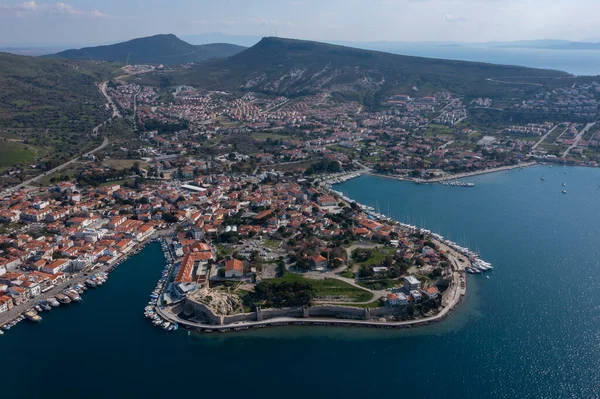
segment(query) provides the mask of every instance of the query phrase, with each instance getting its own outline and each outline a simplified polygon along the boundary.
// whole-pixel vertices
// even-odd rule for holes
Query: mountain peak
[[[134,39],[128,41],[110,45],[84,48],[76,50],[67,50],[47,57],[74,59],[110,61],[132,64],[182,64],[201,61],[213,58],[226,57],[242,51],[244,47],[227,44],[192,45],[180,39],[176,35],[169,33]]]

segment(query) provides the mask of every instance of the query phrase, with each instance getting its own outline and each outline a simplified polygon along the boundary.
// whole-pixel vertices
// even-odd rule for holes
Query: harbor
[[[43,318],[42,314],[46,312],[50,312],[54,309],[60,307],[67,307],[73,304],[83,302],[83,296],[87,290],[99,288],[106,284],[110,274],[114,271],[131,256],[137,254],[150,242],[157,241],[159,238],[151,238],[140,243],[126,254],[124,254],[120,257],[111,265],[92,265],[89,269],[73,275],[62,283],[55,286],[33,299],[13,307],[7,311],[0,314],[0,331],[7,332],[24,320],[32,321],[37,323],[42,322]]]

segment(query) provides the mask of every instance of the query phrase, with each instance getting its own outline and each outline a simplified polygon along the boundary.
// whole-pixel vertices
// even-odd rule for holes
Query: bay
[[[172,334],[153,327],[141,315],[164,265],[160,247],[154,243],[122,264],[103,287],[85,293],[83,302],[45,312],[41,325],[23,322],[0,338],[0,347],[5,367],[0,379],[4,398],[51,398],[78,397],[113,398],[182,396],[255,397],[339,397],[350,398],[408,396],[423,398],[489,397],[500,398],[593,398],[599,396],[600,342],[600,249],[597,230],[600,225],[600,171],[596,169],[540,166],[466,179],[477,184],[472,188],[420,185],[366,175],[335,187],[362,203],[376,206],[401,220],[415,222],[477,250],[496,267],[489,277],[469,276],[467,298],[447,320],[431,326],[409,330],[395,330],[300,327],[265,329],[233,334],[200,335],[180,330]]]

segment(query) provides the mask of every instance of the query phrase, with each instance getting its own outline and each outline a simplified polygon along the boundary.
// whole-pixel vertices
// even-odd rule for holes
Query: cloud
[[[464,17],[456,16],[450,14],[446,14],[444,17],[445,21],[450,23],[461,22],[467,21],[468,19]]]
[[[23,17],[33,15],[48,17],[57,16],[83,17],[92,18],[105,18],[111,16],[96,10],[89,11],[78,9],[71,5],[63,2],[59,2],[54,4],[47,3],[39,4],[34,1],[28,1],[22,3],[10,5],[4,4],[0,4],[0,15],[5,15],[17,17]]]

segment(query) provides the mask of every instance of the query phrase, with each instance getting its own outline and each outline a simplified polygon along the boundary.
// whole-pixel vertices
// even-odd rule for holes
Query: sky
[[[596,23],[600,14],[600,0],[257,0],[67,0],[56,2],[46,0],[18,2],[0,0],[0,46],[88,45],[109,43],[161,33],[187,35],[217,32],[234,35],[276,36],[328,41],[451,41],[473,42],[548,39],[583,40],[600,39]]]

